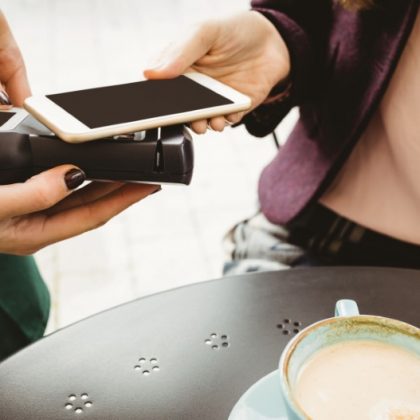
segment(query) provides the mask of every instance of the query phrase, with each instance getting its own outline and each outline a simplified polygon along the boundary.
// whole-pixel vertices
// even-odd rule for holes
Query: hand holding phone
[[[170,48],[165,50],[160,63],[155,67],[145,71],[145,76],[150,79],[163,79],[176,77],[191,68],[218,80],[251,98],[252,103],[250,111],[258,106],[266,99],[273,87],[288,77],[290,69],[290,61],[289,54],[286,44],[273,24],[261,13],[254,11],[247,11],[222,19],[213,19],[205,22],[198,26],[192,26],[186,37],[181,39]],[[191,125],[194,131],[198,133],[204,133],[209,125],[213,130],[222,131],[226,124],[225,119],[233,123],[239,122],[243,116],[241,112],[235,114],[223,113],[224,117],[217,117],[195,121]]]

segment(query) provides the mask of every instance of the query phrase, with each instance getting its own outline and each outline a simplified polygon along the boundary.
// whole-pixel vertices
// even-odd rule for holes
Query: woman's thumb
[[[41,173],[35,176],[23,183],[11,184],[0,187],[0,201],[3,203],[0,212],[0,218],[19,216],[43,210],[51,207],[63,199],[84,182],[86,178],[85,172],[71,165],[62,165]]]

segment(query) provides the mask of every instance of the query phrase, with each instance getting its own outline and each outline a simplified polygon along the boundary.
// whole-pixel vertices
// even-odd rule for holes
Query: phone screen
[[[0,112],[0,127],[2,126],[12,118],[16,113],[12,112]]]
[[[94,128],[180,113],[233,103],[232,101],[207,88],[184,76],[180,76],[174,79],[145,81],[58,94],[47,95],[48,98],[90,128]]]

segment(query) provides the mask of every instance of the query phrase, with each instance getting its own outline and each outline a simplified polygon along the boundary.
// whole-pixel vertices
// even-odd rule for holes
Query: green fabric
[[[50,304],[50,298],[48,290],[39,272],[33,257],[29,256],[17,256],[0,254],[0,355],[13,352],[43,336],[48,319]]]
[[[17,327],[15,322],[0,308],[0,329],[1,333],[0,354],[0,362],[6,358],[30,343],[30,342]]]

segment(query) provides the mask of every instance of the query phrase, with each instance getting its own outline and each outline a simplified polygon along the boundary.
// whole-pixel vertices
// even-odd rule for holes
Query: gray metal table
[[[259,378],[276,369],[280,353],[289,339],[306,325],[332,314],[335,301],[341,298],[352,298],[358,301],[361,312],[392,317],[420,326],[420,272],[410,270],[359,268],[314,268],[241,276],[217,280],[173,290],[134,301],[101,313],[48,336],[0,364],[0,419],[9,419],[121,419],[173,420],[184,419],[226,419],[241,394]]]

